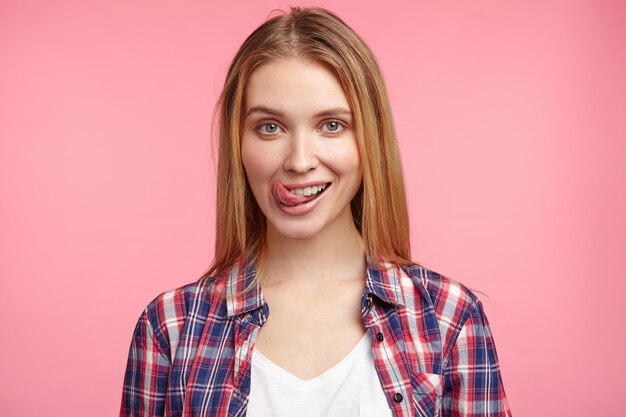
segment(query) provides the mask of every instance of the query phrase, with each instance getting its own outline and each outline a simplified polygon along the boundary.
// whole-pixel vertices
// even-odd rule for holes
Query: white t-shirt
[[[374,360],[371,351],[371,335],[367,331],[354,348],[338,363],[317,377],[307,380],[300,379],[272,362],[254,348],[251,365],[251,388],[247,416],[254,417],[391,417],[392,414],[374,366]]]

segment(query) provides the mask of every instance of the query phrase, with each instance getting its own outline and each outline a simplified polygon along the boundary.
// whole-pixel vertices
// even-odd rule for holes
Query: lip
[[[326,191],[317,198],[308,202],[300,204],[294,206],[290,206],[283,204],[272,195],[272,199],[275,205],[284,213],[293,216],[300,216],[308,214],[316,208],[326,196]],[[327,184],[332,185],[332,182],[316,181],[304,183],[297,183],[285,184],[279,181],[275,184],[279,184],[288,189],[302,188],[307,187],[323,185]]]

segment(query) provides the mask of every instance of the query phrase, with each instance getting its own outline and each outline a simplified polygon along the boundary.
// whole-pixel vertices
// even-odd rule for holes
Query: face
[[[242,157],[247,179],[258,205],[266,217],[269,235],[276,234],[291,238],[311,238],[320,233],[353,226],[350,203],[360,186],[362,178],[360,159],[353,128],[352,114],[347,99],[339,82],[331,71],[322,65],[311,61],[294,59],[273,60],[255,70],[248,81],[245,102],[242,141]]]

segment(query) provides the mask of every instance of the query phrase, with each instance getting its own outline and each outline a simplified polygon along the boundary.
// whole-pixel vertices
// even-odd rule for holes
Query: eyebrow
[[[350,110],[343,107],[338,107],[321,111],[315,114],[314,117],[337,116],[337,115],[352,116],[352,112]],[[252,114],[257,113],[267,114],[279,117],[281,117],[284,115],[278,111],[265,106],[254,106],[249,109],[246,114],[246,118]]]

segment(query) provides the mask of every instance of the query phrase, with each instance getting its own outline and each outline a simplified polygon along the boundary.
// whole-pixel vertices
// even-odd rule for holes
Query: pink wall
[[[369,41],[386,73],[402,147],[411,204],[415,259],[484,293],[484,300],[496,339],[506,388],[515,416],[624,416],[620,406],[625,372],[623,345],[626,340],[623,265],[626,230],[626,98],[625,8],[622,1],[372,2],[334,0],[331,7]],[[126,355],[135,321],[144,305],[160,292],[196,279],[208,264],[212,250],[212,162],[209,143],[210,115],[229,60],[246,35],[283,1],[226,2],[216,8],[210,1],[181,2],[111,1],[95,5],[80,1],[3,1],[0,5],[0,304],[2,342],[0,346],[0,402],[3,416],[108,416],[117,414]]]

